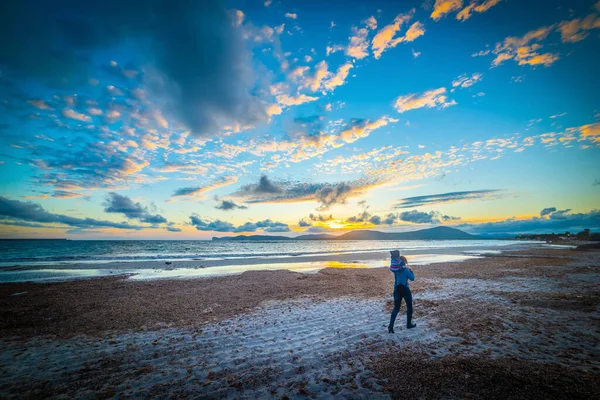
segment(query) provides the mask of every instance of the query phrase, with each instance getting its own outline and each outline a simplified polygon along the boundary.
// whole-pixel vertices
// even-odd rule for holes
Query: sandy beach
[[[597,398],[600,394],[600,252],[565,249],[528,249],[458,261],[415,266],[416,281],[412,285],[417,329],[406,331],[403,311],[396,323],[396,334],[386,333],[392,303],[392,276],[387,268],[324,268],[310,274],[288,271],[249,271],[236,275],[195,279],[137,280],[119,276],[51,283],[0,283],[0,397],[5,398],[186,398],[415,398]],[[361,257],[338,258],[339,263],[360,264]]]

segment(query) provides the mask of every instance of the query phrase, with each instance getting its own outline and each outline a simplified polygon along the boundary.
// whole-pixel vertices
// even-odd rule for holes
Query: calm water
[[[156,260],[173,261],[246,258],[251,257],[263,258],[375,251],[382,251],[399,248],[408,253],[425,252],[431,250],[447,249],[452,253],[452,249],[469,247],[493,249],[511,245],[525,245],[524,241],[490,240],[384,241],[250,241],[243,242],[211,241],[117,241],[19,240],[0,240],[0,267],[36,265],[62,265],[76,263],[100,263],[118,261],[144,261]]]

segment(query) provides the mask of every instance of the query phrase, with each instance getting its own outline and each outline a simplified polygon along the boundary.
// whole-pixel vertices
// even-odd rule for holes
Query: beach
[[[11,282],[0,284],[0,397],[5,398],[174,398],[367,398],[565,398],[597,398],[600,394],[600,251],[540,247],[479,254],[458,260],[413,265],[417,279],[411,284],[417,329],[405,330],[404,305],[396,323],[396,334],[388,334],[393,276],[387,268],[372,268],[386,255],[327,255],[328,259],[305,261],[320,266],[301,272],[286,269],[258,270],[197,278],[136,279],[130,274],[44,283]],[[219,265],[167,265],[160,261],[161,270],[184,268],[209,270]],[[101,263],[94,268],[119,269]]]

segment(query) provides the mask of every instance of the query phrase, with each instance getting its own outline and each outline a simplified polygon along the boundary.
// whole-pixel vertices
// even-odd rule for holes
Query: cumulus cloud
[[[240,189],[239,194],[248,195],[265,195],[283,194],[286,190],[281,186],[271,181],[266,175],[262,175],[259,180],[258,184],[253,184],[245,185]]]
[[[286,224],[268,219],[256,222],[248,222],[237,227],[226,221],[218,220],[208,221],[195,214],[190,217],[190,222],[197,230],[202,231],[229,232],[234,232],[238,233],[243,232],[256,232],[257,230],[261,230],[265,232],[290,232],[290,227]]]
[[[198,200],[206,197],[206,194],[216,189],[234,184],[238,181],[236,176],[230,176],[228,177],[223,177],[209,184],[202,186],[183,187],[178,189],[173,193],[171,197],[189,197]]]
[[[158,214],[151,214],[147,207],[142,206],[139,202],[135,202],[128,197],[111,191],[108,195],[104,203],[105,207],[104,211],[108,213],[119,213],[130,219],[137,219],[142,222],[154,224],[159,224],[167,222],[166,218]]]
[[[463,0],[436,0],[434,6],[433,10],[430,17],[436,21],[444,17],[448,14],[452,12],[458,11],[463,5]]]
[[[16,200],[11,200],[5,197],[0,196],[0,220],[5,223],[9,223],[12,221],[23,221],[44,224],[60,224],[84,229],[93,228],[112,228],[138,230],[142,229],[142,226],[134,225],[127,223],[121,223],[90,218],[77,218],[48,212],[39,205],[31,202],[23,202]]]
[[[600,210],[592,210],[588,212],[578,213],[571,213],[569,209],[552,212],[549,218],[541,217],[535,217],[528,219],[523,219],[509,218],[502,221],[479,224],[466,224],[456,225],[456,227],[467,230],[472,233],[479,234],[502,235],[513,235],[529,233],[561,233],[566,231],[577,232],[587,229],[597,228],[600,224]],[[553,219],[551,215],[555,215]]]
[[[481,1],[473,0],[469,5],[464,8],[457,14],[456,18],[459,20],[464,21],[471,17],[473,12],[482,13],[488,10],[499,3],[501,0],[485,0]]]
[[[467,74],[463,74],[458,77],[452,82],[452,86],[455,87],[466,88],[470,87],[479,82],[483,79],[483,74],[479,73],[473,73],[470,78]]]
[[[405,198],[399,201],[395,206],[395,208],[408,208],[433,205],[434,204],[454,203],[461,201],[486,200],[499,198],[501,195],[501,190],[479,190],[475,191],[470,191],[452,192],[439,194],[419,196]]]
[[[318,97],[310,96],[304,94],[300,94],[293,96],[282,94],[275,97],[280,105],[287,106],[300,105],[302,104],[318,100]]]
[[[315,192],[315,198],[320,204],[319,210],[328,210],[332,205],[337,204],[345,204],[347,197],[353,192],[354,188],[350,185],[344,182],[342,182],[336,185],[326,186],[319,189]]]
[[[297,14],[295,13],[287,13],[286,12],[285,17],[291,19],[295,19],[293,20],[297,19]]]
[[[72,109],[68,108],[64,108],[62,111],[62,115],[66,118],[67,118],[83,122],[91,122],[92,118],[87,115],[78,112]]]
[[[350,57],[358,59],[363,59],[369,55],[368,48],[368,43],[367,39],[369,31],[367,28],[362,28],[352,27],[352,35],[349,39],[349,43],[345,50],[345,54]]]
[[[398,97],[395,101],[394,106],[399,113],[403,113],[407,111],[425,107],[431,108],[435,107],[444,108],[458,104],[453,100],[448,100],[446,93],[447,92],[446,88],[433,89],[422,93],[414,93]]]
[[[559,24],[558,29],[561,34],[561,39],[563,43],[571,42],[570,43],[578,42],[586,38],[589,34],[589,30],[600,28],[600,16],[595,14],[591,14],[583,19],[574,19],[570,21],[564,21]]]
[[[247,207],[242,205],[239,205],[232,201],[228,200],[223,200],[214,208],[226,211],[238,209],[247,209]]]
[[[33,78],[52,85],[78,82],[78,78],[88,79],[89,70],[93,65],[89,53],[97,49],[113,48],[127,42],[132,43],[137,57],[147,62],[145,78],[153,96],[166,110],[189,128],[193,134],[206,136],[218,134],[223,124],[237,123],[243,126],[252,125],[267,118],[263,103],[252,93],[256,81],[240,29],[219,0],[193,1],[160,0],[138,3],[113,0],[91,0],[80,2],[70,2],[68,12],[52,3],[41,1],[14,1],[4,7],[0,17],[3,33],[0,37],[0,63],[24,77]],[[27,40],[15,45],[14,38],[22,36],[24,22],[27,26]],[[77,115],[71,110],[65,112],[72,117]]]
[[[542,217],[552,214],[552,213],[557,211],[556,207],[548,207],[550,208],[545,208],[541,210],[540,215]]]
[[[240,190],[229,195],[233,197],[243,199],[244,202],[249,204],[256,203],[293,203],[311,201],[319,203],[318,211],[325,211],[335,204],[344,204],[348,198],[363,194],[365,190],[375,186],[376,183],[362,179],[353,181],[333,183],[307,183],[287,181],[272,181],[265,176],[262,176],[258,184],[251,184],[243,186]]]
[[[398,219],[401,221],[417,224],[435,224],[440,223],[443,221],[457,220],[461,218],[458,217],[454,217],[446,215],[443,215],[438,212],[434,211],[426,212],[422,212],[415,210],[410,211],[406,211],[398,213]]]
[[[543,46],[539,43],[546,39],[548,35],[553,31],[554,25],[544,27],[531,31],[520,37],[508,37],[502,42],[497,43],[493,51],[496,57],[492,62],[492,66],[495,67],[508,60],[514,59],[520,65],[541,65],[548,66],[559,59],[559,55],[555,53],[546,53],[540,54],[539,52]]]
[[[418,22],[414,23],[406,34],[406,36],[395,38],[396,34],[401,28],[403,24],[407,23],[412,18],[413,10],[410,13],[397,15],[392,24],[387,25],[380,30],[372,39],[372,48],[375,59],[379,59],[384,51],[395,46],[403,41],[412,41],[423,34],[424,34],[424,30],[423,25]]]

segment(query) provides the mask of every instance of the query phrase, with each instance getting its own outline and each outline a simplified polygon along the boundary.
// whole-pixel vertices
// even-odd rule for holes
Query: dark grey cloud
[[[398,213],[397,218],[401,221],[419,224],[437,224],[443,221],[448,221],[461,219],[458,217],[454,217],[442,214],[436,211],[425,212],[421,212],[417,210],[410,211],[406,211]]]
[[[46,211],[40,205],[30,202],[22,202],[17,200],[13,200],[0,196],[0,219],[5,223],[12,221],[22,221],[46,224],[61,224],[81,228],[95,228],[110,227],[114,228],[139,230],[144,228],[142,226],[132,225],[128,223],[120,223],[90,218],[77,218],[59,214],[54,214]]]
[[[571,209],[566,209],[564,210],[557,210],[549,215],[550,220],[564,220],[570,218],[569,212],[570,214]]]
[[[309,213],[309,219],[312,221],[319,221],[323,222],[328,221],[333,219],[333,218],[332,214],[327,215],[325,214],[315,214],[311,213],[310,215]]]
[[[558,210],[557,209],[556,207],[548,207],[550,208],[545,208],[541,210],[540,215],[542,217],[543,217],[552,213]]]
[[[388,213],[382,221],[383,224],[388,225],[393,225],[394,223],[398,218],[397,214],[392,213]]]
[[[465,201],[500,198],[501,194],[501,190],[478,190],[476,191],[468,191],[454,192],[405,198],[401,200],[396,204],[395,208],[411,208],[436,204],[451,203],[461,201]]]
[[[561,210],[558,218],[548,218],[534,217],[526,220],[510,218],[503,221],[478,224],[466,224],[456,225],[455,227],[467,230],[471,233],[480,234],[512,236],[519,234],[531,233],[535,234],[548,233],[561,233],[567,231],[574,232],[578,232],[587,228],[595,232],[600,231],[600,210],[593,210],[586,213],[570,213],[565,210]]]
[[[332,205],[337,204],[345,204],[346,200],[352,191],[354,187],[344,182],[334,185],[330,186],[326,186],[318,190],[315,194],[316,199],[320,202],[319,210],[328,210]]]
[[[174,232],[181,232],[182,230],[182,229],[175,227],[173,223],[169,223],[167,227],[166,228],[167,231]]]
[[[137,219],[142,222],[153,224],[159,224],[167,222],[166,218],[158,214],[151,214],[147,207],[142,206],[139,202],[133,202],[130,198],[111,191],[104,202],[105,207],[104,211],[108,213],[120,213],[130,219]]]
[[[313,225],[309,222],[303,219],[301,219],[298,224],[301,227],[309,227]]]
[[[380,216],[374,215],[369,219],[369,222],[375,225],[380,225],[382,222],[382,220]]]
[[[264,195],[283,194],[286,190],[281,186],[271,181],[266,175],[262,175],[259,180],[257,184],[244,185],[238,193],[241,195]]]
[[[349,222],[357,223],[358,222],[368,222],[372,215],[366,211],[364,211],[356,216],[349,217],[347,220]]]
[[[325,211],[335,204],[345,204],[346,200],[352,196],[359,195],[367,188],[375,184],[367,179],[358,179],[353,181],[333,183],[307,183],[295,181],[285,181],[283,180],[273,181],[265,176],[261,176],[258,184],[251,184],[243,186],[239,191],[231,194],[231,196],[242,199],[246,203],[292,203],[306,201],[315,201],[319,203],[318,211]]]
[[[238,205],[238,204],[232,201],[227,200],[223,200],[214,208],[226,211],[238,209],[247,209],[247,207],[242,205]]]
[[[8,0],[3,2],[0,14],[0,65],[4,66],[7,74],[39,79],[41,82],[61,85],[80,82],[88,78],[94,52],[115,48],[127,44],[132,59],[140,60],[146,64],[144,79],[153,92],[153,98],[162,103],[162,108],[177,116],[194,134],[206,136],[218,133],[221,123],[248,125],[267,118],[264,104],[253,94],[255,81],[248,52],[243,41],[241,29],[233,25],[231,17],[220,0],[153,0],[141,2],[102,0],[48,2],[43,0]]]
[[[174,197],[183,196],[188,196],[196,193],[200,190],[204,188],[202,187],[185,187],[177,189],[176,189],[172,196]]]
[[[210,221],[202,219],[199,215],[192,215],[190,218],[191,224],[195,226],[197,230],[204,231],[229,232],[254,232],[260,229],[264,230],[266,232],[290,232],[290,227],[286,224],[268,219],[256,222],[248,222],[237,227],[230,223],[225,221],[219,220]]]
[[[269,219],[268,219],[254,223],[248,222],[244,224],[237,227],[235,231],[238,232],[254,232],[259,229],[263,229],[265,232],[289,232],[290,230],[289,225],[279,222],[272,221]]]
[[[218,220],[213,221],[209,221],[203,220],[200,216],[196,215],[192,215],[190,218],[191,224],[196,227],[197,230],[202,231],[232,232],[235,230],[235,226],[229,222]]]

